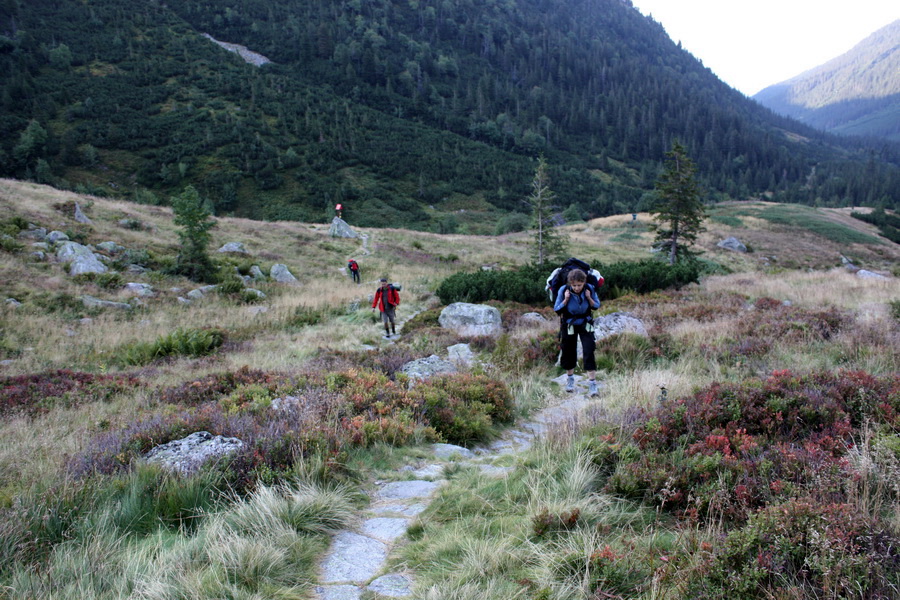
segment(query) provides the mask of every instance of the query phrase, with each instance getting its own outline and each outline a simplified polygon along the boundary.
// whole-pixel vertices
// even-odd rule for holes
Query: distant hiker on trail
[[[379,287],[375,294],[372,309],[378,307],[381,313],[381,317],[385,330],[384,338],[389,338],[392,334],[396,335],[395,322],[395,307],[400,304],[400,299],[398,291],[388,282],[386,278],[381,278]]]
[[[336,215],[339,219],[342,218],[342,204],[338,203],[335,207]]]
[[[360,284],[359,264],[353,259],[350,259],[347,266],[352,278],[355,283]]]
[[[599,298],[593,285],[586,283],[587,275],[581,269],[574,269],[568,272],[567,284],[560,288],[553,308],[561,315],[561,327],[560,338],[562,354],[560,361],[561,366],[567,370],[567,382],[565,388],[567,392],[574,392],[574,369],[577,363],[577,342],[580,337],[583,351],[583,365],[589,380],[589,396],[599,395],[595,378],[596,370],[592,311],[600,306]]]

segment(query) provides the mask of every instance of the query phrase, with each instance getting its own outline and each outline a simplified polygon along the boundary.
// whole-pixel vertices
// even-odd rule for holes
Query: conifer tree
[[[181,195],[172,198],[172,206],[175,214],[174,223],[183,228],[178,234],[181,244],[181,249],[176,259],[175,272],[196,281],[213,282],[215,275],[215,267],[207,252],[207,247],[211,237],[209,231],[215,224],[210,211],[194,186],[188,185]]]
[[[689,248],[704,229],[702,224],[705,217],[705,213],[695,176],[696,168],[683,147],[676,139],[670,151],[666,153],[666,163],[664,172],[656,183],[657,197],[650,210],[657,224],[651,225],[651,229],[657,233],[653,245],[668,254],[668,263],[674,265],[679,257],[689,257],[693,255]]]
[[[525,201],[532,209],[532,227],[534,228],[533,263],[541,268],[547,262],[563,257],[566,251],[567,239],[554,225],[554,201],[556,196],[549,186],[549,178],[546,159],[541,155],[532,183],[532,192]]]

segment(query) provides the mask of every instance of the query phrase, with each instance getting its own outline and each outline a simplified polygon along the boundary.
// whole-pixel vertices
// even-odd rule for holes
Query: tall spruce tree
[[[651,230],[656,232],[654,246],[667,253],[669,264],[674,265],[679,257],[689,257],[695,255],[689,248],[704,229],[702,224],[706,215],[700,196],[699,188],[695,178],[696,168],[688,156],[684,147],[676,140],[666,156],[665,170],[656,184],[657,197],[649,212],[658,223],[651,225]]]
[[[534,228],[533,263],[541,268],[547,262],[559,259],[565,255],[568,241],[563,233],[556,228],[554,221],[554,201],[556,196],[549,186],[549,178],[546,159],[541,155],[532,183],[532,192],[525,201],[532,209],[532,227]]]

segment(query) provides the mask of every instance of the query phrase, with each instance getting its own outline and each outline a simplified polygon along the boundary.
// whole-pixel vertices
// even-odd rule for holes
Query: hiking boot
[[[589,383],[589,390],[588,395],[592,397],[597,396],[599,395],[598,388],[597,384],[595,380],[591,380]]]
[[[565,389],[566,392],[573,393],[575,388],[574,376],[568,376],[566,384]]]

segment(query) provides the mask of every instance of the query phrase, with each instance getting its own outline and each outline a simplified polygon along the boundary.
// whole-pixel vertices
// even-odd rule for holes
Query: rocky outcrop
[[[232,437],[214,436],[210,432],[200,431],[179,440],[175,440],[151,449],[144,457],[147,462],[159,464],[165,469],[185,475],[195,472],[206,462],[229,455],[242,448],[244,444],[241,440]]]
[[[87,273],[105,273],[108,269],[93,252],[86,246],[70,241],[66,241],[59,244],[56,253],[57,260],[65,263],[69,263],[69,272],[71,276]]]
[[[442,310],[438,320],[441,328],[450,329],[462,336],[496,336],[500,334],[502,329],[500,312],[497,308],[486,305],[482,305],[458,302],[451,304]]]
[[[400,371],[408,376],[412,380],[426,380],[437,375],[452,374],[457,372],[456,367],[451,363],[435,355],[424,358],[415,360],[405,364],[401,367]]]

